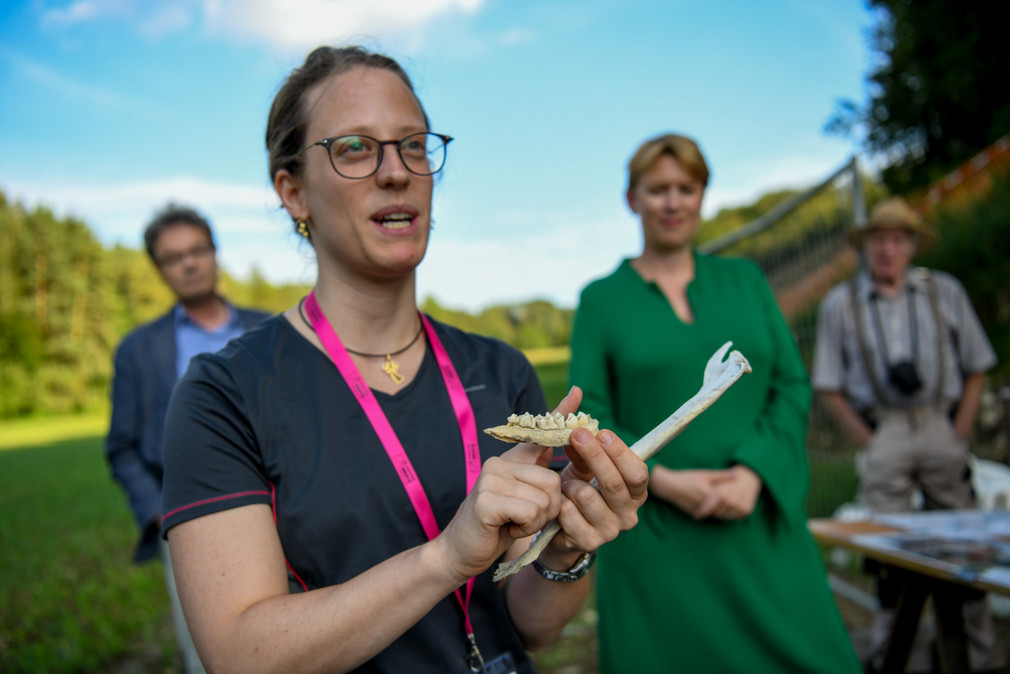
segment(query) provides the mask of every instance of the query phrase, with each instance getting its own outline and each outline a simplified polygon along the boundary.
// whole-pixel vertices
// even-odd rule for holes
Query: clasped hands
[[[690,469],[684,470],[674,470],[658,465],[653,468],[651,489],[658,496],[672,503],[696,519],[711,517],[726,520],[737,520],[747,517],[753,510],[763,485],[759,476],[751,469],[738,463],[730,468],[719,470]]]
[[[556,518],[563,528],[540,557],[540,561],[549,568],[566,571],[586,551],[592,551],[638,523],[637,510],[647,497],[648,468],[612,431],[601,430],[596,438],[584,429],[578,429],[571,435],[571,445],[564,449],[571,461],[559,474],[549,468],[553,448],[524,443],[486,461],[475,485],[439,539],[446,547],[447,560],[461,582],[486,570],[517,541],[523,541],[508,556],[520,555],[528,545],[525,540]],[[583,395],[579,387],[574,387],[555,410],[563,415],[577,411]],[[589,483],[595,476],[599,491]]]

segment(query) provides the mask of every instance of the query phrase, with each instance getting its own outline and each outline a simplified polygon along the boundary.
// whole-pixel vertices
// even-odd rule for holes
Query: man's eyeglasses
[[[373,175],[382,163],[384,145],[394,145],[401,160],[408,171],[416,175],[425,176],[435,174],[443,168],[446,158],[448,143],[454,139],[445,135],[427,132],[422,132],[409,135],[402,139],[381,141],[366,135],[347,135],[327,138],[307,146],[303,150],[318,145],[327,149],[331,165],[338,174],[348,179],[362,179]]]
[[[173,268],[179,266],[189,257],[199,260],[203,260],[213,254],[215,250],[214,246],[202,245],[177,253],[168,254],[156,260],[159,267],[166,268]]]

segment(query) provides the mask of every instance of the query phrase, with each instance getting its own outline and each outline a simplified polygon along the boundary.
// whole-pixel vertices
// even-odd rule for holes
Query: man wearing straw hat
[[[975,507],[969,467],[969,442],[981,396],[985,372],[997,362],[995,354],[959,280],[943,272],[910,266],[914,256],[934,244],[938,235],[903,198],[893,196],[876,204],[865,224],[850,231],[850,242],[863,252],[864,266],[854,279],[832,287],[821,304],[813,369],[813,388],[842,429],[861,448],[857,464],[860,477],[859,500],[875,513],[913,511],[913,496],[920,491],[925,510]],[[973,668],[985,668],[995,639],[984,596],[965,603],[965,625]],[[886,640],[893,617],[899,586],[888,567],[879,570],[877,590],[882,609],[875,617],[873,664]]]

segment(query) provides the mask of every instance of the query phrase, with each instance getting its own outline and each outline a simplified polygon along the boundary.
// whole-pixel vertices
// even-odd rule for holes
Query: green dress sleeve
[[[809,379],[795,340],[780,312],[772,292],[759,268],[754,266],[754,287],[770,332],[774,350],[770,387],[761,411],[756,420],[753,430],[735,450],[733,456],[736,461],[753,469],[762,480],[767,494],[789,520],[797,516],[802,520],[792,524],[803,524],[803,504],[809,485],[805,446],[805,437],[812,394]]]
[[[589,410],[591,415],[600,421],[600,427],[613,431],[629,446],[640,439],[641,435],[617,423],[614,367],[608,354],[609,330],[608,308],[615,299],[598,284],[592,284],[582,291],[574,320],[571,341],[571,357],[569,371],[570,384],[579,386],[583,392],[583,402],[580,409]]]

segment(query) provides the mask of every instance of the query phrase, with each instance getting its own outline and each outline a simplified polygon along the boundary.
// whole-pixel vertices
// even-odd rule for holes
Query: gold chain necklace
[[[345,350],[349,353],[367,358],[384,358],[385,360],[380,369],[397,385],[402,384],[405,379],[399,372],[399,365],[398,361],[393,360],[392,357],[400,354],[411,348],[417,341],[423,331],[423,322],[418,331],[410,342],[404,347],[395,351],[384,353],[374,354],[361,352],[353,350],[344,346]],[[304,307],[305,297],[299,303],[299,313],[306,326],[315,333],[315,328],[308,319],[304,311]]]

